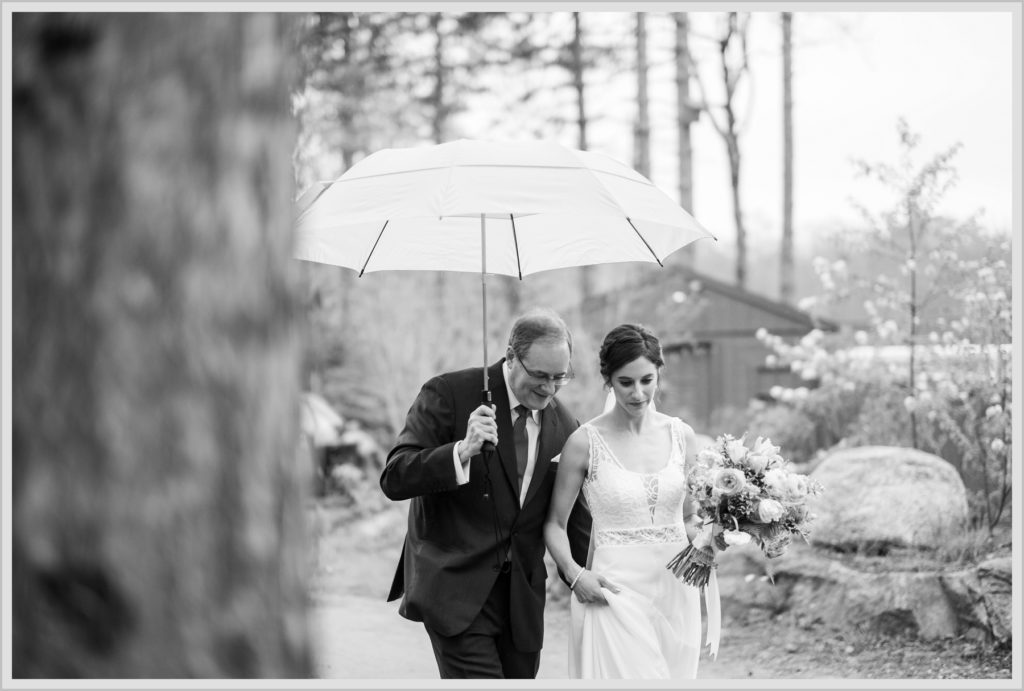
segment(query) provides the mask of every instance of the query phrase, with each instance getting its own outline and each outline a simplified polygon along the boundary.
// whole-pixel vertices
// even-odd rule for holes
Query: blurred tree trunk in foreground
[[[13,677],[306,677],[311,671],[305,616],[306,534],[301,500],[306,488],[297,456],[299,347],[296,265],[290,254],[294,134],[288,94],[293,74],[289,15],[229,14],[14,14],[13,19],[13,350],[15,375],[13,421]]]

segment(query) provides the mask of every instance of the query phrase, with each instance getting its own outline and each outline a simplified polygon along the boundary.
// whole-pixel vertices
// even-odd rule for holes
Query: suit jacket
[[[579,424],[555,398],[542,412],[538,448],[532,479],[521,509],[518,500],[516,461],[510,409],[501,360],[489,368],[489,382],[496,411],[499,443],[486,465],[481,454],[471,460],[469,483],[457,485],[453,457],[454,444],[465,437],[469,414],[481,404],[483,368],[468,369],[436,376],[424,384],[408,414],[405,425],[388,456],[379,484],[391,500],[411,499],[407,534],[388,600],[404,596],[398,612],[407,619],[419,621],[446,637],[465,631],[481,609],[499,575],[495,565],[511,550],[510,597],[510,628],[515,647],[524,652],[536,652],[542,648],[546,576],[543,530],[558,465],[550,462]],[[569,537],[574,559],[585,564],[591,518],[582,501],[578,501],[570,519]],[[489,499],[484,497],[487,477],[490,481]]]

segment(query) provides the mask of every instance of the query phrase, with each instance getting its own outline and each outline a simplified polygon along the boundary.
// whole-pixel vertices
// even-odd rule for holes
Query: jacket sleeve
[[[455,402],[450,386],[443,377],[437,376],[425,383],[408,412],[404,426],[388,456],[380,481],[381,490],[389,499],[398,501],[428,494],[457,489],[458,485],[453,458],[453,448],[456,440]]]

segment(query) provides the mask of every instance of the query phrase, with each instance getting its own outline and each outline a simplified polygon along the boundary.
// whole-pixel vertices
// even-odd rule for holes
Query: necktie
[[[526,427],[527,420],[531,411],[521,404],[515,407],[518,416],[513,425],[513,438],[516,454],[518,482],[519,491],[521,491],[528,460],[528,437]]]

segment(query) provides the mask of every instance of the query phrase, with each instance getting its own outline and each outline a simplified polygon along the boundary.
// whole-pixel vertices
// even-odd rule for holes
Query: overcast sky
[[[1009,228],[1012,202],[1012,38],[1010,13],[862,12],[847,13],[801,12],[794,15],[794,51],[795,223],[798,241],[858,219],[850,200],[856,198],[873,206],[887,203],[879,186],[858,178],[852,160],[896,162],[898,153],[897,121],[902,116],[921,137],[922,154],[929,156],[960,141],[964,147],[955,161],[962,177],[943,210],[963,217],[983,208],[994,227]],[[756,61],[752,88],[743,94],[751,98],[742,143],[745,157],[742,190],[752,242],[774,244],[781,233],[782,117],[780,31],[776,13],[756,13],[751,26],[751,58]],[[727,166],[723,145],[705,120],[697,128],[695,171],[698,214],[725,239],[733,235],[729,206],[716,181],[727,178]]]
[[[1013,37],[1011,12],[937,11],[922,3],[919,11],[798,11],[794,18],[795,223],[797,243],[805,244],[834,228],[855,223],[859,217],[850,200],[855,199],[880,210],[887,203],[880,187],[858,178],[852,160],[896,163],[898,154],[897,120],[902,116],[921,137],[922,160],[959,142],[964,147],[954,161],[962,178],[939,211],[963,218],[982,209],[988,226],[1004,230],[1010,229],[1014,186],[1012,176]],[[743,152],[742,192],[750,243],[774,246],[781,235],[782,107],[781,33],[779,16],[770,3],[756,3],[750,31],[751,76],[741,88],[738,104],[744,128],[740,144]],[[673,27],[662,14],[666,7],[654,5],[648,25],[652,122],[652,180],[674,199],[678,199],[676,164],[676,102],[672,56]],[[694,213],[725,245],[735,243],[724,145],[705,116],[694,127]],[[589,147],[631,164],[633,159],[632,122],[636,112],[636,79],[628,68],[617,81],[601,78],[588,93],[588,108],[594,120],[588,131]],[[692,45],[712,101],[720,78],[713,44],[709,38],[721,13],[691,12]],[[632,41],[632,16],[620,12],[630,8],[610,3],[583,15],[585,30],[599,34],[611,15],[621,40]],[[518,119],[475,127],[471,111],[462,120],[470,137],[531,136]],[[563,144],[576,145],[575,127],[569,124],[558,137]],[[558,4],[551,9],[570,10],[580,8]]]

